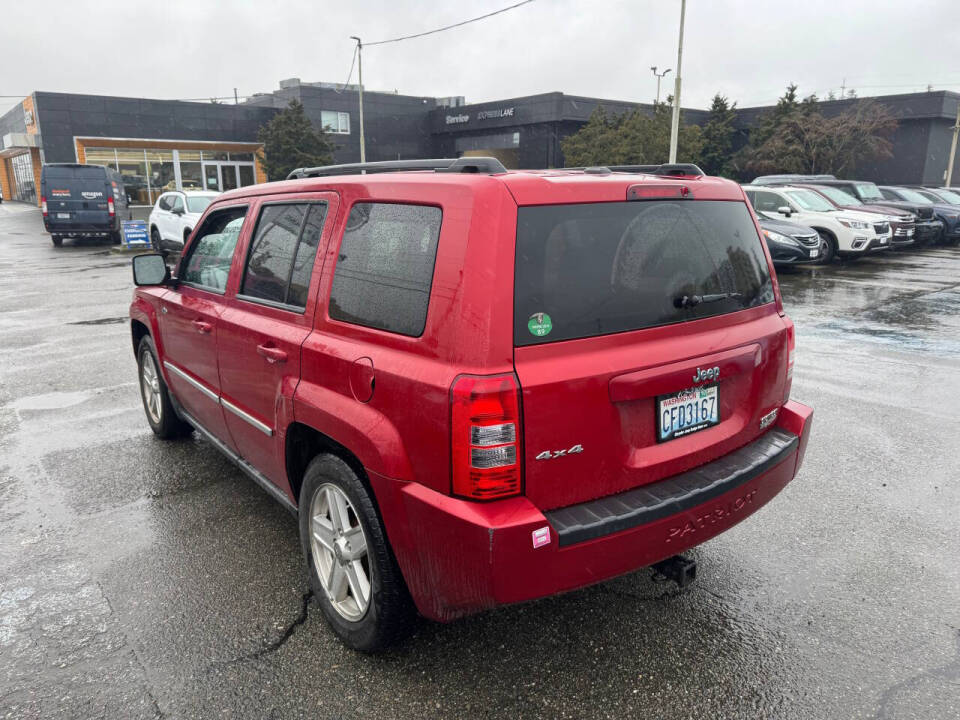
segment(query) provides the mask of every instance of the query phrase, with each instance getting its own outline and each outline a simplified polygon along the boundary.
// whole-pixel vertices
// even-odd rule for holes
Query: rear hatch
[[[110,225],[112,219],[109,213],[108,198],[112,197],[112,188],[104,168],[97,166],[73,165],[47,165],[43,170],[42,195],[46,199],[49,227],[58,229],[99,227],[105,229]]]
[[[787,386],[788,324],[778,313],[768,263],[750,212],[742,200],[654,200],[520,207],[518,211],[514,313],[515,368],[522,390],[525,494],[542,510],[562,507],[623,491],[684,472],[729,453],[760,435],[773,419],[769,415],[783,403]]]

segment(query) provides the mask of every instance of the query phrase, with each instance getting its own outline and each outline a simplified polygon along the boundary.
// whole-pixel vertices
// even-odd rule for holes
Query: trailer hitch
[[[693,583],[696,578],[697,562],[679,555],[675,555],[651,566],[655,573],[660,575],[669,580],[675,582],[682,589]]]

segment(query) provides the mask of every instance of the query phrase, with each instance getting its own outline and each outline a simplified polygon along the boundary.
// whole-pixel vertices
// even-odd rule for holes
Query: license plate
[[[718,385],[712,385],[703,387],[693,388],[669,395],[658,397],[658,442],[666,442],[719,424]]]
[[[59,219],[70,219],[70,213],[57,213],[56,216]]]
[[[818,257],[820,253],[819,249],[815,249],[817,250],[810,250],[809,253],[809,257],[814,258]]]

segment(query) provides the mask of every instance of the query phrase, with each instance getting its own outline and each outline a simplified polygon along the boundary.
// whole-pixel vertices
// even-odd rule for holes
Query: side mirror
[[[134,256],[132,263],[134,284],[138,286],[156,286],[166,284],[170,278],[170,272],[165,262],[163,255],[153,253]]]
[[[789,206],[781,206],[777,208],[777,212],[787,217],[791,217],[792,211]]]
[[[182,216],[184,213],[184,209],[181,207],[176,207],[171,210],[171,212],[175,214]]]

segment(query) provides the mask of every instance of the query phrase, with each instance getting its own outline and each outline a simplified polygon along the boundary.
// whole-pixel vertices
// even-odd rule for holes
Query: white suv
[[[163,194],[159,197],[149,217],[150,239],[155,250],[171,250],[180,251],[202,214],[219,193],[206,191],[171,191]]]
[[[807,189],[788,186],[764,186],[746,185],[742,188],[758,214],[776,220],[787,219],[815,229],[823,240],[824,251],[820,261],[829,262],[837,255],[850,258],[890,248],[892,234],[888,218],[876,214],[837,208],[815,192]]]

